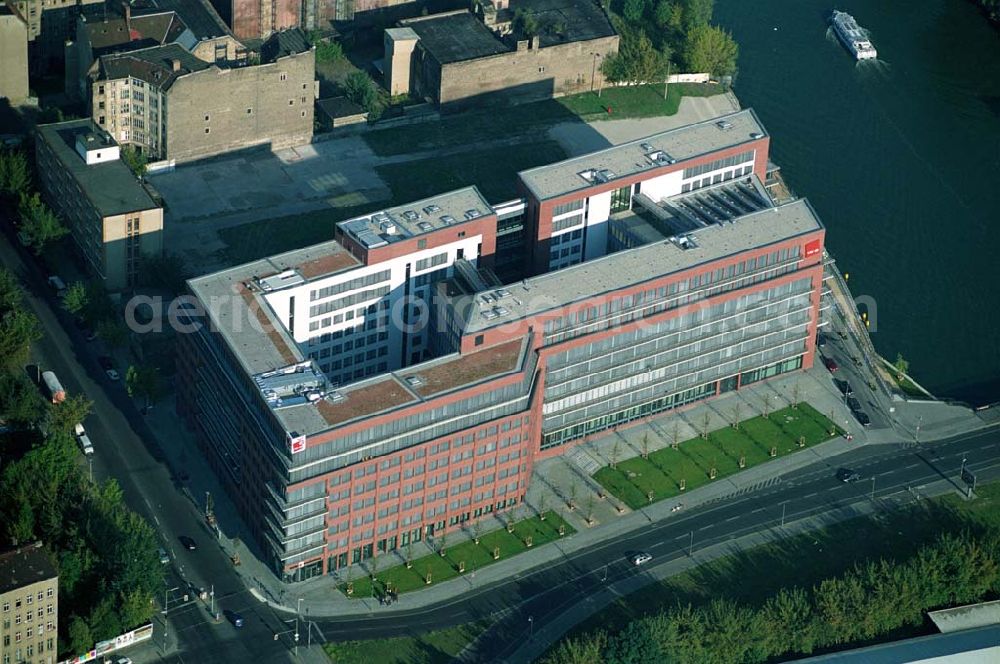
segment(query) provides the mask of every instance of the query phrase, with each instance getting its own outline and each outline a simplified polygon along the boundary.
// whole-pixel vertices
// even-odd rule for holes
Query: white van
[[[89,437],[81,423],[77,423],[74,428],[74,434],[84,454],[88,456],[94,454],[94,449]]]

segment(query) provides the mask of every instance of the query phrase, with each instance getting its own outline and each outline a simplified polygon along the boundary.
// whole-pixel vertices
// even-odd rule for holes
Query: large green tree
[[[23,194],[27,193],[31,185],[31,175],[28,162],[23,152],[11,150],[0,150],[0,194],[10,197],[16,198]]]
[[[689,31],[684,54],[686,63],[689,71],[698,73],[705,72],[715,77],[735,75],[737,69],[738,47],[730,33],[716,26],[702,25]]]
[[[50,243],[66,235],[68,230],[57,216],[42,202],[38,193],[21,195],[18,210],[20,221],[19,229],[26,239],[28,245],[34,253],[39,254]]]
[[[618,54],[606,57],[602,64],[602,71],[607,79],[613,82],[661,82],[665,79],[669,66],[668,53],[657,49],[645,34],[635,29],[623,26]]]

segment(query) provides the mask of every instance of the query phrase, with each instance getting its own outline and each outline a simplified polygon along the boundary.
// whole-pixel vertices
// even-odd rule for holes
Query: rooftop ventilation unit
[[[450,215],[444,215],[439,218],[444,224],[449,225],[456,223],[456,219]]]
[[[495,319],[499,316],[495,311],[491,310],[487,310],[482,312],[481,311],[481,316],[486,320],[491,320]]]
[[[750,138],[755,140],[763,138],[764,136],[762,133],[758,132],[753,132],[750,134]]]
[[[423,231],[429,231],[433,229],[433,225],[426,221],[422,221],[418,223],[418,228]]]
[[[717,127],[721,130],[729,130],[733,128],[733,124],[726,120],[721,120],[715,123]]]
[[[509,314],[510,310],[505,307],[501,306],[496,306],[498,307],[494,307],[493,312],[498,316],[503,316]]]
[[[379,228],[381,232],[386,234],[391,235],[395,234],[397,229],[395,225],[392,221],[384,220],[379,223]]]
[[[582,178],[588,182],[593,182],[595,178],[596,173],[594,169],[587,169],[578,173],[578,175]]]
[[[604,183],[608,182],[616,178],[618,176],[614,172],[609,169],[602,169],[597,171],[595,175],[595,179],[597,182]]]
[[[468,220],[474,219],[479,217],[483,214],[478,209],[475,208],[467,210],[464,214],[465,218]]]
[[[384,212],[379,212],[372,215],[371,218],[374,222],[381,222],[391,220],[388,214]]]
[[[405,380],[410,387],[418,387],[423,386],[426,382],[425,378],[420,375],[413,375],[405,377]]]
[[[424,214],[430,214],[435,213],[440,211],[440,207],[434,203],[423,208]]]
[[[498,299],[501,298],[507,297],[511,295],[511,291],[505,288],[494,290],[494,294]]]
[[[654,150],[653,145],[647,142],[644,142],[639,145],[644,151],[649,152],[653,151]]]
[[[697,248],[698,245],[696,243],[690,236],[683,235],[675,238],[675,244],[683,250],[688,250],[693,248]]]
[[[480,296],[480,300],[482,304],[487,305],[492,305],[496,301],[495,297],[487,293]]]
[[[329,403],[336,404],[345,401],[347,397],[342,393],[338,391],[334,390],[327,393],[324,398]]]
[[[411,221],[415,221],[420,218],[420,214],[415,211],[411,210],[403,211],[403,216],[406,220]]]

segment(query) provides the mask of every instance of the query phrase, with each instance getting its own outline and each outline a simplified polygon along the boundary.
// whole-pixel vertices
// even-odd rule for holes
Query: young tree
[[[90,629],[86,621],[78,616],[75,615],[70,618],[67,634],[69,641],[69,648],[72,653],[84,653],[90,650],[94,645],[94,639],[92,638]]]
[[[0,150],[0,193],[11,198],[18,197],[22,194],[27,192],[31,184],[31,175],[27,160],[23,152],[11,150]]]
[[[699,72],[707,72],[714,77],[718,77],[735,74],[737,69],[738,47],[730,33],[716,26],[702,25],[691,29],[688,33],[685,51],[685,60],[690,71]]]
[[[147,407],[160,399],[163,395],[164,390],[158,369],[147,365],[130,365],[126,372],[126,388],[130,397],[144,397]]]
[[[361,71],[356,71],[349,74],[344,83],[344,88],[345,96],[351,101],[360,106],[365,110],[369,112],[377,105],[377,91],[371,78],[365,73]]]
[[[675,450],[679,447],[680,425],[679,421],[675,418],[671,430],[671,434],[672,446]]]
[[[650,446],[648,433],[644,433],[642,437],[641,442],[641,457],[644,459],[648,459],[649,455],[649,450]]]
[[[26,238],[28,245],[36,255],[42,252],[45,246],[67,234],[68,230],[59,219],[41,200],[39,194],[35,193],[31,195],[21,194],[18,210],[20,221],[20,230]]]
[[[710,423],[710,414],[706,411],[703,415],[701,422],[701,437],[704,439],[708,439]]]
[[[796,379],[793,383],[791,393],[792,391],[791,400],[791,407],[796,410],[801,397],[801,386],[800,381]]]
[[[669,53],[657,49],[645,34],[637,30],[625,27],[621,35],[620,45],[618,54],[606,57],[601,65],[602,71],[607,79],[613,82],[664,82],[669,65]]]
[[[617,463],[620,457],[620,442],[616,439],[610,451],[609,460],[609,464],[612,469],[617,469]]]
[[[117,319],[107,318],[98,321],[96,325],[96,334],[100,338],[109,346],[113,348],[119,348],[125,345],[128,333],[123,323]]]
[[[632,24],[637,24],[641,23],[646,9],[647,0],[624,0],[622,11],[623,17]]]
[[[520,36],[527,38],[537,35],[540,29],[540,21],[531,9],[525,10],[521,8],[516,8],[512,24],[514,31]]]
[[[147,173],[148,165],[148,159],[146,155],[138,150],[132,145],[126,145],[121,148],[120,152],[121,160],[126,164],[136,177],[142,180]]]
[[[33,424],[41,420],[45,413],[46,405],[37,388],[23,372],[0,372],[0,416],[9,422],[24,425]]]
[[[712,17],[714,6],[714,0],[683,0],[683,25],[685,30],[690,31],[691,29],[708,25]]]
[[[897,353],[897,356],[893,366],[899,374],[908,374],[910,366],[910,363],[903,357],[901,353]]]
[[[732,406],[732,420],[731,424],[734,429],[739,430],[740,425],[741,421],[741,414],[742,404],[738,401]]]
[[[66,293],[62,299],[62,306],[66,311],[75,316],[79,316],[84,310],[88,304],[89,294],[84,282],[76,281],[68,285]]]
[[[18,308],[0,313],[0,366],[5,370],[16,370],[26,364],[30,356],[30,345],[43,337],[39,320],[31,313]]]

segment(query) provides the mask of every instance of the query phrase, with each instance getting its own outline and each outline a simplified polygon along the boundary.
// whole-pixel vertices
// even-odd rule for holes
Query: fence
[[[95,660],[100,657],[150,639],[153,635],[153,624],[149,623],[129,632],[127,632],[109,640],[98,642],[93,649],[85,653],[69,659],[64,660],[58,664],[81,664]]]

